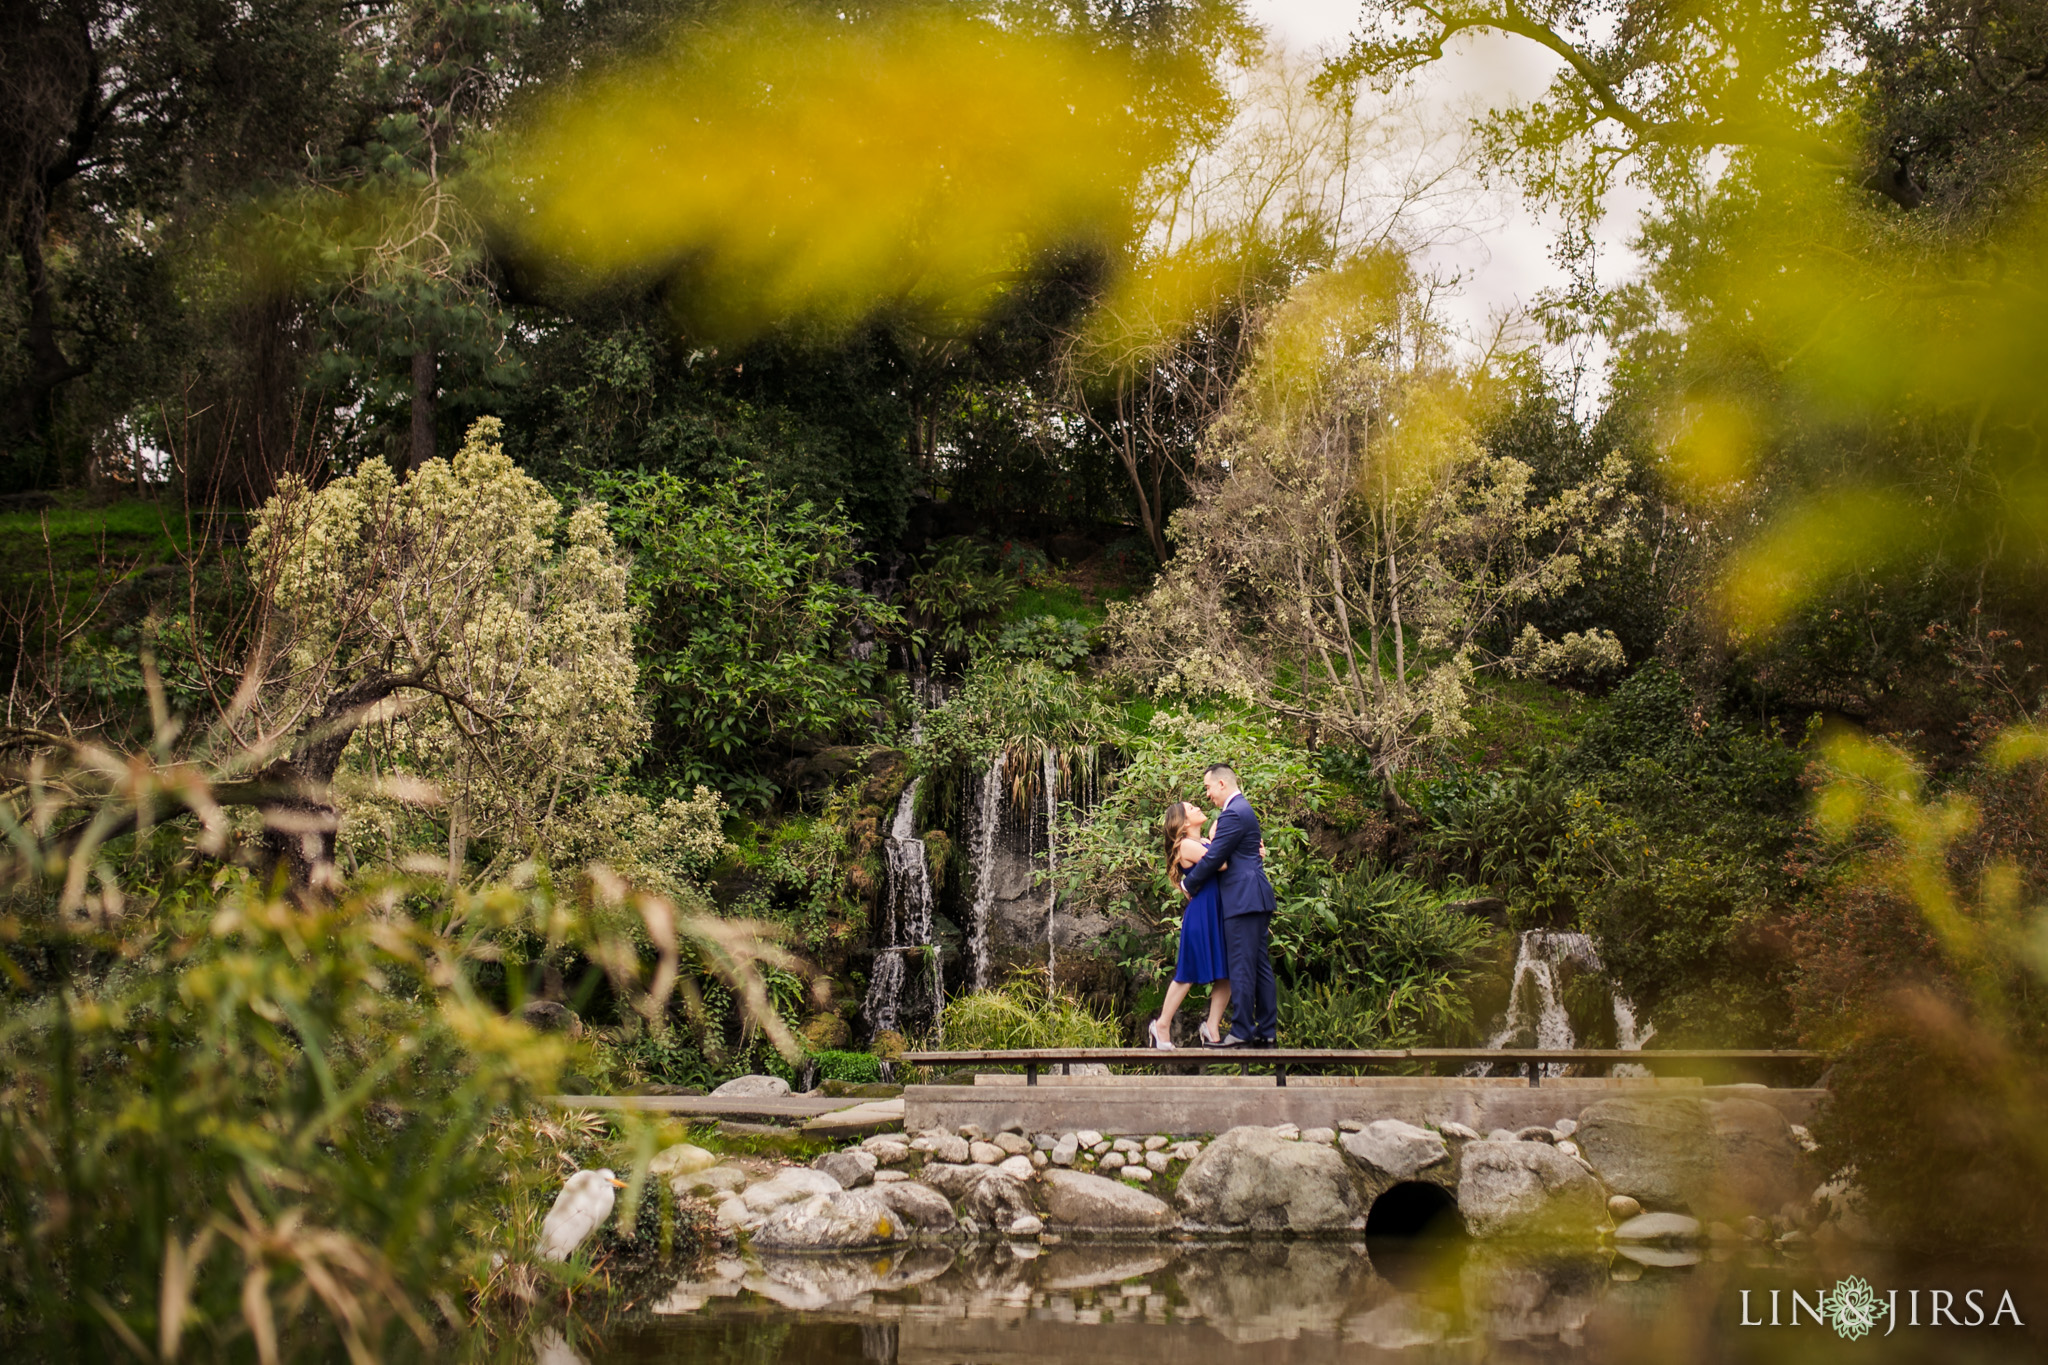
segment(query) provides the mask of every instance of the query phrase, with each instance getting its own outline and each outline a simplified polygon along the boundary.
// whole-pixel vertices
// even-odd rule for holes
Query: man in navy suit
[[[1271,922],[1276,906],[1274,892],[1264,870],[1259,821],[1230,766],[1219,764],[1205,770],[1204,785],[1208,799],[1220,809],[1214,835],[1204,856],[1183,874],[1183,886],[1190,896],[1212,877],[1218,877],[1221,920],[1232,993],[1233,1027],[1220,1046],[1272,1047],[1277,1042],[1277,991],[1269,950]]]

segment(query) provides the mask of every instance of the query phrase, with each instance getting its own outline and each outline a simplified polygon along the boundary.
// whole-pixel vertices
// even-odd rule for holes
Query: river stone
[[[719,1164],[719,1158],[711,1152],[687,1143],[679,1143],[664,1149],[653,1157],[649,1164],[649,1173],[657,1177],[674,1177],[691,1175]]]
[[[1021,1182],[999,1172],[992,1172],[973,1185],[963,1200],[963,1212],[988,1227],[1005,1228],[1018,1219],[1036,1213]]]
[[[1051,1157],[1053,1164],[1064,1167],[1071,1166],[1080,1147],[1077,1137],[1071,1133],[1061,1134],[1052,1150]]]
[[[1770,1214],[1803,1194],[1798,1172],[1799,1151],[1787,1120],[1775,1106],[1756,1100],[1738,1098],[1705,1102],[1719,1175],[1715,1202],[1719,1211],[1739,1217],[1746,1214]]]
[[[995,1165],[1004,1159],[1006,1155],[1002,1148],[984,1141],[972,1141],[969,1146],[969,1157],[973,1163],[981,1165]]]
[[[1516,1131],[1515,1138],[1519,1141],[1537,1141],[1547,1143],[1553,1143],[1557,1140],[1556,1135],[1550,1128],[1542,1125],[1530,1125]]]
[[[1012,1156],[1025,1154],[1032,1150],[1032,1143],[1020,1134],[1004,1131],[994,1135],[990,1141],[1007,1155]]]
[[[1034,1214],[1027,1214],[1019,1217],[1008,1226],[1007,1233],[1011,1236],[1036,1236],[1044,1230],[1044,1222]]]
[[[1100,1176],[1056,1168],[1041,1173],[1041,1191],[1049,1220],[1056,1225],[1087,1230],[1163,1229],[1173,1221],[1172,1209],[1160,1199],[1134,1187]]]
[[[1640,1213],[1615,1228],[1614,1237],[1617,1243],[1691,1243],[1699,1240],[1702,1231],[1700,1221],[1685,1215],[1667,1212]]]
[[[872,1178],[874,1184],[878,1186],[887,1183],[906,1182],[914,1179],[909,1172],[895,1169],[883,1168],[876,1171]]]
[[[1361,1131],[1345,1133],[1340,1141],[1343,1149],[1369,1169],[1397,1182],[1409,1180],[1422,1170],[1448,1158],[1448,1146],[1440,1135],[1397,1119],[1383,1119],[1367,1124]]]
[[[871,1153],[857,1149],[850,1149],[823,1154],[812,1162],[812,1167],[832,1176],[843,1188],[852,1189],[870,1183],[879,1165],[877,1158]]]
[[[973,1123],[960,1125],[954,1130],[957,1134],[971,1142],[985,1140],[986,1136],[986,1131],[981,1125]]]
[[[1106,1154],[1101,1158],[1100,1165],[1102,1170],[1114,1170],[1122,1168],[1126,1162],[1126,1155],[1120,1152],[1111,1152]]]
[[[806,1168],[785,1168],[770,1179],[750,1186],[741,1197],[750,1210],[758,1214],[765,1214],[786,1204],[814,1196],[839,1194],[843,1188],[836,1179],[826,1173]]]
[[[942,1231],[952,1228],[956,1221],[951,1202],[935,1189],[915,1181],[905,1181],[878,1185],[871,1190],[872,1195],[883,1202],[899,1216],[907,1226],[923,1231]]]
[[[713,1098],[768,1098],[787,1097],[790,1092],[790,1084],[782,1078],[762,1075],[747,1075],[725,1082],[711,1092]]]
[[[1143,1143],[1144,1150],[1148,1152],[1157,1151],[1170,1145],[1170,1139],[1162,1135],[1154,1135],[1146,1138]]]
[[[1488,1140],[1467,1144],[1461,1154],[1457,1204],[1471,1234],[1480,1237],[1534,1236],[1591,1239],[1608,1223],[1600,1183],[1579,1163],[1547,1144]]]
[[[1451,1121],[1439,1125],[1439,1132],[1446,1137],[1470,1141],[1479,1139],[1480,1135],[1476,1130],[1462,1123]]]
[[[1557,1138],[1561,1140],[1570,1137],[1577,1131],[1578,1125],[1577,1120],[1570,1118],[1561,1118],[1552,1125],[1552,1129]]]
[[[753,1236],[756,1246],[790,1249],[818,1249],[866,1246],[900,1240],[906,1235],[904,1221],[882,1198],[866,1190],[841,1190],[836,1193],[784,1204],[770,1213]]]
[[[1032,1136],[1032,1144],[1036,1150],[1048,1153],[1052,1151],[1059,1141],[1059,1135],[1048,1132],[1040,1132]]]
[[[1624,1223],[1642,1212],[1641,1203],[1632,1197],[1617,1194],[1609,1197],[1607,1206],[1610,1217],[1617,1225]]]
[[[1103,1137],[1100,1132],[1092,1130],[1081,1130],[1075,1134],[1078,1147],[1092,1148],[1103,1141]]]
[[[1034,1150],[1029,1154],[1028,1163],[1035,1169],[1041,1169],[1051,1164],[1050,1159],[1045,1151]]]
[[[1121,1178],[1142,1183],[1150,1182],[1154,1173],[1147,1167],[1140,1164],[1128,1164],[1117,1172]]]
[[[1167,1171],[1171,1163],[1171,1156],[1163,1150],[1148,1151],[1144,1156],[1144,1161],[1147,1167],[1156,1173],[1163,1173]]]
[[[892,1166],[900,1164],[908,1160],[910,1156],[910,1148],[902,1141],[885,1140],[877,1142],[872,1141],[863,1144],[863,1149],[873,1155],[880,1166]]]
[[[968,1140],[957,1136],[941,1134],[934,1136],[929,1151],[935,1161],[952,1164],[965,1164],[971,1160],[971,1148]]]
[[[1015,1154],[996,1164],[996,1171],[1012,1179],[1021,1181],[1030,1179],[1034,1172],[1033,1164],[1028,1157]]]
[[[1364,1229],[1366,1206],[1356,1175],[1334,1147],[1305,1144],[1278,1136],[1273,1129],[1246,1126],[1229,1130],[1209,1145],[1183,1172],[1175,1196],[1188,1224],[1197,1228],[1294,1232],[1355,1231]]]
[[[1591,1104],[1581,1112],[1575,1140],[1610,1192],[1627,1194],[1651,1206],[1692,1208],[1710,1200],[1715,1180],[1715,1142],[1703,1103],[1689,1096],[1620,1097]]]
[[[1117,1138],[1112,1143],[1112,1150],[1128,1155],[1135,1152],[1141,1152],[1143,1148],[1142,1144],[1133,1138]]]

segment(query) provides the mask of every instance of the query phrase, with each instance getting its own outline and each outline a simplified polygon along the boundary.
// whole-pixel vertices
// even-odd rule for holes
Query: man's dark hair
[[[1230,765],[1221,763],[1211,765],[1205,769],[1204,778],[1220,775],[1234,785],[1242,786],[1237,774]]]

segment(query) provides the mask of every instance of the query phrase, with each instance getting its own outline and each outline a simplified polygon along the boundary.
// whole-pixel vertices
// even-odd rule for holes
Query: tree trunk
[[[262,843],[270,869],[284,868],[290,889],[301,897],[322,895],[337,882],[333,860],[339,815],[330,789],[341,758],[368,709],[403,688],[421,681],[418,675],[377,674],[335,692],[319,716],[304,729],[289,756],[271,764],[250,784],[259,792],[254,801],[265,824]]]
[[[411,411],[411,442],[409,468],[416,471],[435,456],[436,386],[436,356],[431,346],[423,344],[412,355],[413,393]]]
[[[53,285],[43,251],[45,211],[40,199],[33,197],[22,212],[16,231],[16,247],[22,263],[29,311],[22,337],[30,364],[27,372],[12,387],[4,415],[4,437],[11,448],[33,445],[46,449],[55,424],[57,393],[62,386],[90,372],[88,366],[74,364],[66,357],[59,342]]]

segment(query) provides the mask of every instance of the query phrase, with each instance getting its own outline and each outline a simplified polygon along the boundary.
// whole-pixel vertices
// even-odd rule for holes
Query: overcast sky
[[[1554,227],[1538,220],[1511,190],[1500,203],[1502,224],[1476,237],[1429,252],[1431,263],[1466,279],[1459,297],[1449,301],[1446,310],[1452,320],[1474,336],[1488,331],[1489,318],[1532,301],[1540,290],[1563,283],[1563,272],[1548,258]],[[1526,101],[1540,94],[1562,62],[1530,41],[1489,33],[1463,39],[1422,76],[1420,89],[1451,112],[1481,101],[1495,105]],[[1361,8],[1354,0],[1247,0],[1250,14],[1290,47],[1303,53],[1322,47],[1334,52],[1343,49]],[[1624,244],[1633,231],[1643,198],[1625,187],[1610,198],[1608,215],[1600,232],[1600,276],[1607,283],[1629,275],[1634,261]]]

